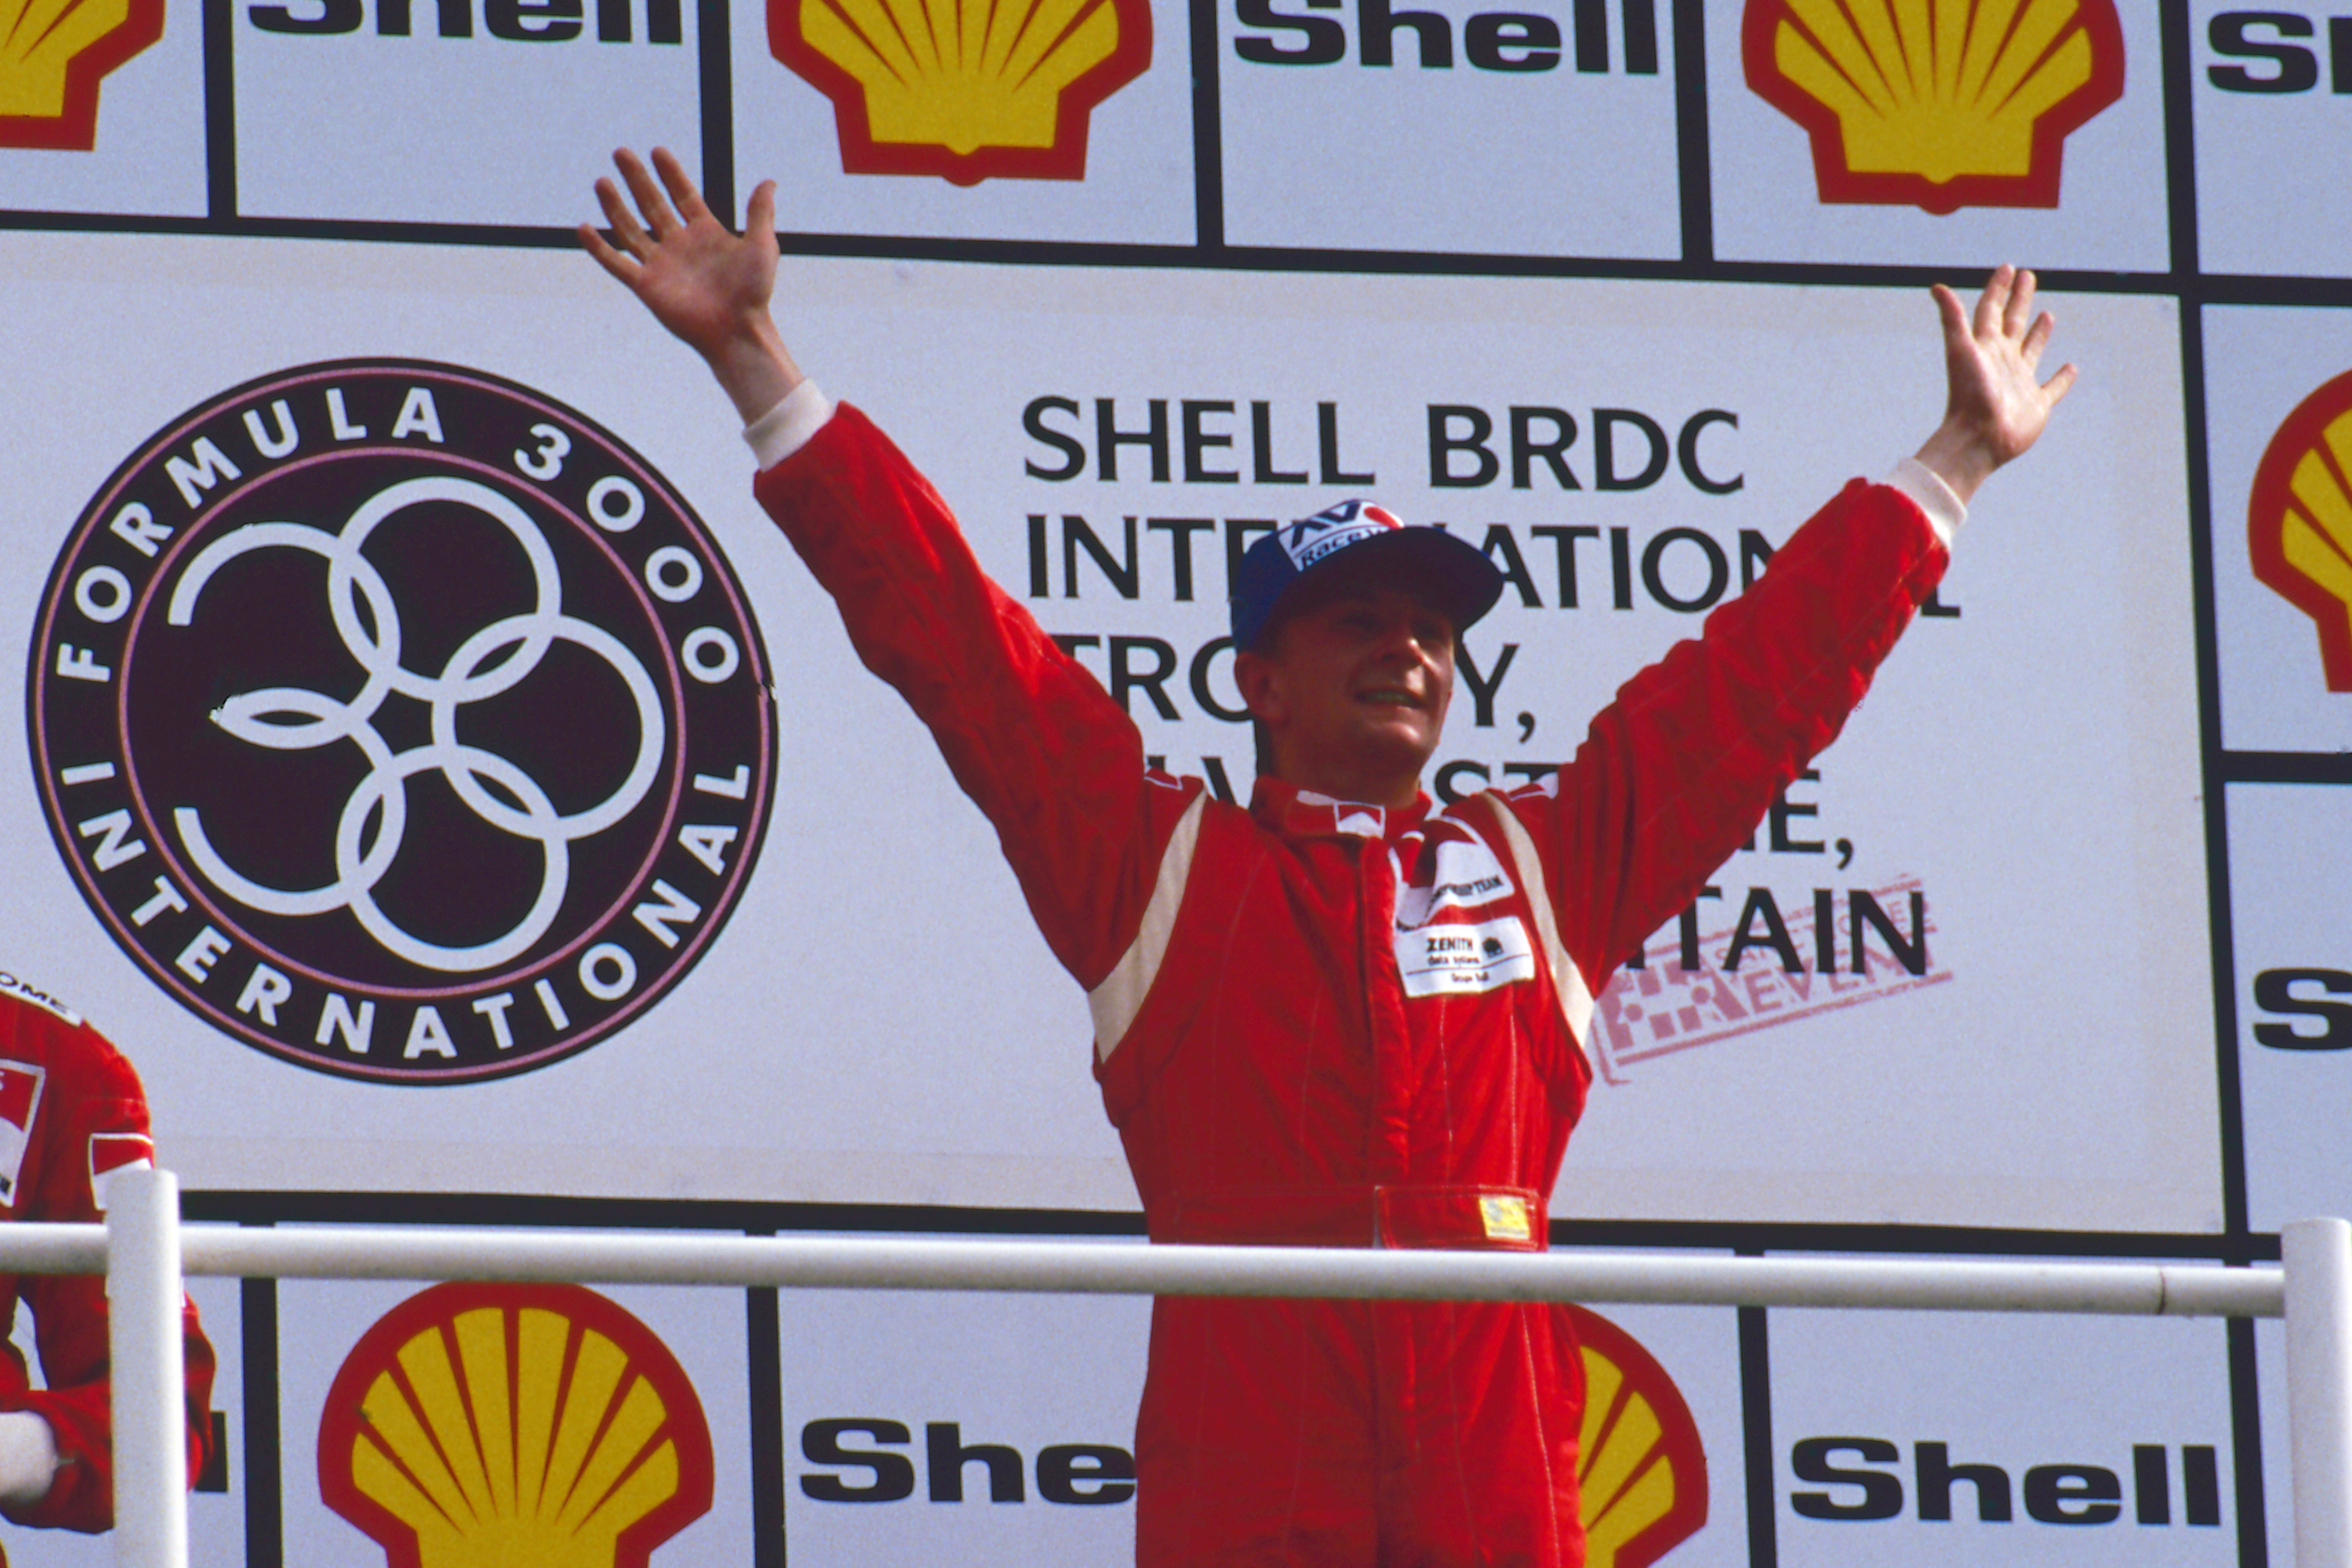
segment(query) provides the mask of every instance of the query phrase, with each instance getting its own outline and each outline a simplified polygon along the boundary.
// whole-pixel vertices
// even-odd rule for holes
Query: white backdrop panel
[[[1792,1568],[1897,1562],[1930,1568],[1964,1564],[2222,1564],[2239,1561],[2224,1331],[2219,1323],[2030,1315],[1782,1311],[1769,1317],[1780,1561]],[[1948,1466],[1999,1470],[1944,1484]],[[2160,1449],[2164,1481],[2155,1484],[2156,1462],[2136,1450]],[[2071,1478],[2032,1476],[2044,1466],[2075,1471]]]
[[[988,179],[962,187],[938,177],[845,174],[833,100],[772,57],[765,5],[743,3],[730,7],[735,163],[739,186],[746,195],[764,177],[778,181],[777,224],[783,232],[1128,244],[1192,245],[1197,237],[1189,16],[1185,6],[1163,2],[1151,7],[1151,62],[1148,69],[1093,109],[1087,118],[1083,180]]]
[[[2222,0],[2198,0],[2190,6],[2200,261],[2208,271],[2272,275],[2340,276],[2352,244],[2352,213],[2325,195],[2352,172],[2352,99],[2337,82],[2352,83],[2352,36],[2320,7],[2258,10]]]
[[[706,511],[748,587],[777,670],[781,761],[774,829],[745,899],[697,971],[639,1024],[562,1066],[479,1087],[416,1092],[341,1082],[283,1066],[209,1033],[136,974],[71,891],[17,760],[4,874],[50,914],[17,937],[18,967],[110,1026],[147,1073],[163,1136],[190,1184],[1125,1206],[1134,1200],[1087,1077],[1085,1009],[1022,918],[1013,881],[915,723],[853,663],[826,605],[745,496],[745,461],[719,395],[581,258],[551,254],[40,237],[21,241],[20,281],[0,310],[34,370],[13,386],[7,641],[24,647],[35,595],[72,520],[113,465],[180,410],[261,371],[351,353],[448,359],[535,385],[616,429]],[[2193,692],[2173,308],[2157,300],[2065,300],[2065,350],[2093,370],[2040,453],[1985,493],[1942,596],[1960,616],[1922,621],[1789,822],[1789,847],[1735,857],[1700,924],[1717,942],[1754,887],[1801,915],[1814,890],[1876,892],[1906,932],[1906,879],[1916,879],[1933,931],[1923,984],[1633,1065],[1623,1090],[1599,1093],[1559,1202],[1562,1213],[2196,1229],[2219,1224],[2203,928]],[[1439,757],[1486,766],[1558,760],[1618,681],[1696,625],[1636,582],[1617,611],[1603,536],[1623,528],[1633,561],[1670,525],[1699,529],[1735,563],[1743,531],[1778,541],[1851,471],[1883,472],[1934,423],[1940,402],[1931,311],[1923,297],[1863,290],[1168,274],[793,262],[782,312],[805,363],[879,416],[961,509],[983,561],[1017,593],[1029,587],[1029,516],[1082,515],[1118,548],[1119,518],[1295,515],[1333,499],[1327,486],[1249,488],[1152,480],[1140,446],[1106,482],[1092,450],[1097,398],[1135,431],[1154,398],[1234,404],[1200,416],[1250,466],[1250,404],[1265,402],[1277,468],[1318,467],[1318,405],[1331,404],[1337,463],[1404,514],[1509,533],[1527,555],[1534,606],[1514,596],[1470,637],[1470,655],[1498,680],[1486,728],[1465,692]],[[1041,618],[1055,633],[1160,637],[1188,658],[1222,634],[1223,550],[1200,549],[1192,599],[1177,599],[1169,535],[1144,530],[1133,601],[1085,563],[1071,599],[1055,551]],[[1527,489],[1432,486],[1431,405],[1483,409],[1506,437],[1510,405],[1558,407],[1580,423],[1568,491],[1538,462]],[[1634,410],[1671,435],[1704,410],[1698,471],[1742,489],[1707,496],[1671,461],[1649,487],[1598,489],[1591,427],[1600,409]],[[1245,772],[1245,730],[1212,718],[1172,679],[1173,721],[1130,692],[1150,751]],[[1061,455],[1023,430],[1024,409],[1049,395],[1074,400],[1090,466],[1066,483],[1030,477]],[[1589,527],[1579,609],[1563,610],[1546,526]],[[1664,591],[1688,598],[1703,547],[1685,538]],[[1639,430],[1619,423],[1618,472],[1640,462]],[[1780,963],[1762,948],[1744,958],[1741,979]]]
[[[2330,851],[2352,840],[2352,792],[2327,787],[2239,784],[2227,791],[2232,862],[2231,894],[2249,1224],[2257,1231],[2275,1231],[2291,1219],[2352,1213],[2352,1171],[2347,1168],[2343,1133],[2352,1116],[2352,889],[2345,886]],[[2261,1041],[2257,1029],[2305,1043],[2278,1047]],[[2315,978],[2263,981],[2264,973],[2309,971]],[[2289,1005],[2274,1010],[2264,1005],[2264,995]]]

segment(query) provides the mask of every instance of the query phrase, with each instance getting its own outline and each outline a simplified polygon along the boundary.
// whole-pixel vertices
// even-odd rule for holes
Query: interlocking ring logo
[[[352,1077],[457,1080],[515,1072],[578,1049],[636,1016],[693,963],[731,908],[759,844],[771,788],[772,725],[757,631],[724,560],[684,504],[637,456],[575,412],[480,373],[403,362],[348,362],[287,372],[213,399],[152,438],[91,501],[52,576],[33,654],[33,731],[52,831],[91,905],[148,972],[207,1020],[276,1054]]]
[[[191,626],[205,586],[221,568],[251,551],[291,547],[326,559],[334,628],[368,679],[359,696],[347,702],[302,688],[273,688],[234,695],[212,717],[222,729],[259,748],[291,751],[352,742],[367,758],[370,771],[347,798],[337,821],[334,882],[298,892],[268,887],[237,872],[206,838],[197,809],[179,806],[173,816],[190,856],[212,883],[249,908],[299,917],[347,908],[383,947],[427,969],[466,973],[507,962],[529,948],[552,923],[567,887],[569,842],[607,830],[636,805],[653,784],[667,731],[658,696],[644,666],[618,639],[591,623],[561,613],[561,577],[545,537],[519,506],[477,480],[429,476],[398,482],[369,497],[337,534],[288,521],[250,524],[207,545],[190,563],[169,602],[170,625]],[[399,618],[392,590],[362,552],[371,531],[404,507],[439,500],[475,510],[511,535],[528,557],[536,600],[530,612],[493,622],[461,644],[437,677],[412,671],[403,664]],[[587,647],[622,677],[635,705],[638,742],[627,776],[597,804],[578,812],[561,813],[528,770],[489,750],[459,742],[455,731],[459,707],[510,690],[538,668],[551,644],[560,638]],[[407,779],[435,770],[482,821],[539,846],[544,857],[540,890],[526,916],[492,941],[460,948],[432,942],[404,930],[380,909],[372,893],[401,851],[406,825]],[[430,704],[432,741],[394,752],[371,721],[394,691]],[[484,786],[487,778],[520,805],[508,805]]]

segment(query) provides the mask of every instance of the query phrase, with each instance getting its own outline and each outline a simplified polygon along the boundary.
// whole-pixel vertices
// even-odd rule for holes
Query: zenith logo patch
[[[351,360],[284,371],[212,398],[155,435],[99,489],[60,553],[37,619],[29,683],[34,762],[52,836],[92,910],[151,977],[207,1022],[284,1060],[356,1079],[443,1083],[511,1074],[578,1051],[639,1016],[683,976],[725,921],[758,851],[772,788],[773,728],[763,651],[744,595],[701,522],[646,460],[585,417],[530,389],[457,366]]]

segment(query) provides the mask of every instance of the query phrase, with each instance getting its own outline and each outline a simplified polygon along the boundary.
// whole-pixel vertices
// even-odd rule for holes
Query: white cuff
[[[1906,494],[1919,506],[1948,552],[1951,548],[1957,532],[1966,520],[1967,507],[1938,475],[1914,458],[1904,458],[1884,482]]]
[[[59,1462],[52,1428],[43,1417],[27,1411],[0,1413],[0,1505],[20,1507],[37,1503],[47,1494]]]
[[[742,434],[762,471],[787,458],[802,447],[831,417],[835,406],[813,380],[803,379],[791,393],[746,427]]]

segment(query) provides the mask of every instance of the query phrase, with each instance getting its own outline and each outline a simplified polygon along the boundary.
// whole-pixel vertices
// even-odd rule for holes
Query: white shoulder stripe
[[[1556,910],[1549,896],[1538,852],[1525,826],[1500,795],[1489,793],[1483,796],[1499,825],[1505,845],[1530,905],[1538,934],[1571,1037],[1590,1059],[1591,1055],[1587,1040],[1595,1004],[1586,981],[1559,940]]]
[[[1087,994],[1095,1027],[1098,1059],[1107,1061],[1121,1043],[1140,1010],[1163,962],[1192,866],[1208,793],[1203,789],[1181,817],[1165,848],[1154,887],[1135,939],[1108,975]]]

